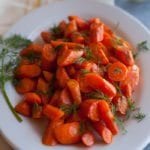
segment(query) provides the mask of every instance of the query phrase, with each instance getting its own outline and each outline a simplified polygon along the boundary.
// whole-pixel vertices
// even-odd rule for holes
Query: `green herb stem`
[[[14,109],[14,108],[11,103],[5,89],[4,85],[2,85],[1,90],[2,93],[4,97],[9,108],[15,117],[19,122],[22,122],[22,120],[20,116],[18,115]]]

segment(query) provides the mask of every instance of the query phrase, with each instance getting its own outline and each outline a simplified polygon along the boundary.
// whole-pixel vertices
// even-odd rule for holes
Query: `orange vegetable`
[[[78,104],[80,104],[82,100],[81,101],[81,96],[79,84],[76,80],[72,79],[71,79],[67,81],[67,85],[68,89],[69,90],[71,95],[73,99],[73,103]]]
[[[51,43],[54,48],[55,48],[61,45],[65,45],[66,46],[70,49],[83,48],[84,48],[84,45],[82,44],[71,42],[55,41],[52,40]]]
[[[106,144],[110,144],[112,141],[112,137],[113,137],[112,133],[103,123],[99,122],[96,122],[92,123],[93,126],[99,135]]]
[[[31,92],[27,93],[24,95],[24,100],[32,104],[36,103],[39,104],[41,103],[41,100],[40,96],[35,93]]]
[[[44,94],[48,93],[49,88],[49,84],[42,78],[39,78],[37,84],[37,91]]]
[[[42,63],[41,61],[42,69],[45,70],[50,70],[51,66],[53,63],[56,57],[56,55],[51,45],[49,44],[45,44],[43,48],[42,55]]]
[[[60,94],[60,96],[58,102],[59,107],[60,106],[64,104],[68,104],[66,105],[72,104],[72,100],[69,92],[67,89],[68,88],[66,88],[62,90]]]
[[[84,30],[88,28],[88,23],[84,20],[81,18],[77,16],[70,16],[68,17],[70,21],[74,20],[76,23],[79,29]]]
[[[15,87],[16,91],[21,94],[22,94],[33,91],[35,88],[35,83],[36,85],[35,81],[28,78],[24,78],[20,80]]]
[[[85,100],[81,103],[80,108],[80,112],[82,116],[88,118],[93,121],[99,121],[99,114],[97,106],[98,102],[97,100],[93,99],[87,99],[89,100]]]
[[[82,136],[81,138],[82,142],[85,146],[92,146],[94,144],[95,140],[94,136],[92,132],[85,132]]]
[[[73,123],[68,123],[62,124],[58,126],[54,129],[54,133],[56,138],[59,143],[64,144],[74,144],[79,142],[81,138],[79,130],[80,130],[80,126],[79,122],[71,122]]]
[[[77,43],[83,44],[85,40],[83,36],[78,32],[74,32],[74,34],[73,32],[71,36],[72,42]]]
[[[34,64],[30,64],[32,65],[22,65],[17,68],[16,73],[17,77],[24,78],[31,78],[38,77],[41,73],[41,69],[38,65]]]
[[[95,73],[88,73],[84,75],[85,76],[81,78],[84,78],[84,83],[85,85],[83,86],[89,87],[94,90],[99,90],[101,91],[109,97],[112,98],[116,95],[116,90],[114,86],[106,80],[99,75]]]
[[[65,66],[71,65],[72,64],[79,58],[83,55],[83,51],[82,50],[78,50],[66,49],[62,50],[64,49],[60,50],[60,51],[57,61],[58,66],[64,67]]]
[[[43,114],[48,118],[53,121],[61,119],[64,115],[64,112],[58,108],[48,104],[44,106],[43,110]]]
[[[56,79],[58,80],[59,86],[63,88],[63,86],[64,88],[66,84],[69,79],[70,79],[65,69],[66,68],[60,67],[59,66],[56,72]]]
[[[37,44],[33,43],[31,44],[26,48],[24,49],[20,52],[21,57],[22,56],[26,56],[32,54],[41,54],[42,52],[43,46],[39,44],[35,43]]]
[[[90,47],[92,52],[94,56],[95,59],[96,57],[96,62],[101,64],[105,65],[109,63],[109,61],[105,53],[107,51],[105,46],[101,43],[95,43],[97,44],[94,43],[89,45],[91,46]]]
[[[118,128],[116,123],[115,122],[114,117],[112,113],[108,103],[104,100],[102,100],[98,102],[98,109],[100,117],[105,123],[106,125],[112,133],[112,134],[116,135],[118,132]]]
[[[42,117],[42,106],[37,105],[39,104],[34,104],[32,107],[32,118],[34,119],[38,119]]]
[[[62,20],[64,21],[62,21],[59,23],[59,27],[62,32],[66,32],[65,31],[67,25],[66,21]]]
[[[66,27],[64,35],[66,36],[64,37],[70,37],[70,36],[73,32],[77,31],[77,25],[75,21],[73,20],[69,22]]]
[[[53,74],[52,73],[47,71],[43,71],[42,74],[43,72],[44,79],[48,82],[52,81],[53,77]]]
[[[134,59],[132,53],[132,51],[127,47],[120,45],[122,46],[118,45],[116,47],[115,45],[114,51],[112,52],[114,52],[116,57],[122,62],[126,65],[128,66],[132,66],[134,63]]]
[[[126,97],[118,95],[117,96],[113,98],[112,102],[115,104],[116,108],[116,109],[120,114],[125,115],[128,109],[128,102],[126,98]]]
[[[94,43],[101,42],[103,40],[104,28],[103,24],[92,23],[90,26],[90,41]]]
[[[50,32],[43,31],[42,33],[41,31],[41,36],[44,42],[49,43],[50,43],[50,42],[52,38]]]
[[[58,90],[57,89],[51,98],[49,104],[56,106],[58,103],[60,99],[60,91]]]
[[[124,64],[120,62],[116,62],[112,64],[108,67],[108,75],[111,80],[116,81],[121,81],[125,79],[127,75],[127,71],[128,71],[126,66]]]
[[[54,130],[55,128],[63,123],[63,120],[59,120],[57,121],[53,121],[49,122],[46,128],[42,138],[42,142],[43,144],[52,146],[57,144],[57,142],[54,135]]]
[[[25,101],[23,101],[19,103],[15,106],[15,111],[23,115],[28,117],[31,116],[31,106]]]

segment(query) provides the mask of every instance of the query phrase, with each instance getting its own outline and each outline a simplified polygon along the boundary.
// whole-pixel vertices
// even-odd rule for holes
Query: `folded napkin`
[[[36,8],[42,6],[40,5],[45,5],[51,2],[58,1],[63,1],[61,0],[0,0],[0,21],[1,19],[0,26],[0,35],[4,34],[17,20],[28,13],[32,10]],[[12,150],[12,149],[3,138],[0,134],[0,150]],[[113,5],[114,4],[114,0],[98,0],[96,1],[102,2]]]

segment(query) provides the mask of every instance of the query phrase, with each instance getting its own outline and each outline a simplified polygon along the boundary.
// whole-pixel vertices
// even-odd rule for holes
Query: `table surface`
[[[115,1],[116,5],[117,5],[130,13],[141,21],[146,26],[150,29],[150,0],[145,0],[145,1],[143,0],[143,2],[131,2],[131,0],[117,0]],[[144,149],[145,150],[150,150],[150,144]]]

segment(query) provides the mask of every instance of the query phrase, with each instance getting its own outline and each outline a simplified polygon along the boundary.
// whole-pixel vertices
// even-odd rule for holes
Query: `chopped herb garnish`
[[[85,122],[83,121],[80,122],[80,126],[79,130],[80,134],[83,134],[85,131],[86,127],[85,126]]]
[[[59,45],[56,47],[55,46],[55,51],[58,51],[62,49],[64,45],[61,44]]]
[[[50,31],[52,34],[53,39],[60,38],[62,34],[62,32],[60,28],[60,27],[55,25],[54,27],[50,29]]]
[[[69,115],[74,114],[77,112],[78,106],[77,104],[72,104],[70,105],[64,104],[60,106],[60,109],[65,112],[65,114]]]
[[[82,64],[85,60],[86,62],[86,59],[82,57],[78,58],[75,62],[77,64]]]
[[[90,48],[89,47],[85,47],[86,55],[86,59],[89,60],[94,59],[93,53],[92,52]]]
[[[133,116],[138,122],[142,121],[146,116],[144,113],[139,112]]]
[[[144,40],[146,41],[143,41],[139,43],[138,42],[137,48],[137,52],[132,55],[134,56],[132,57],[137,58],[140,53],[142,52],[149,51],[150,49],[150,43],[149,45],[148,41]]]
[[[88,73],[90,73],[90,71],[85,69],[82,69],[80,70],[82,75],[84,75]]]
[[[102,99],[108,101],[109,101],[109,99],[107,95],[104,95],[104,93],[100,91],[97,90],[86,94],[87,97],[93,99]]]
[[[19,57],[18,56],[20,49],[22,49],[31,44],[31,41],[19,35],[13,35],[7,38],[0,37],[0,71],[0,88],[3,95],[5,99],[8,106],[15,117],[20,123],[22,120],[18,114],[17,114],[12,105],[6,91],[5,86],[5,85],[7,81],[12,81],[13,79],[13,72],[19,61]]]

